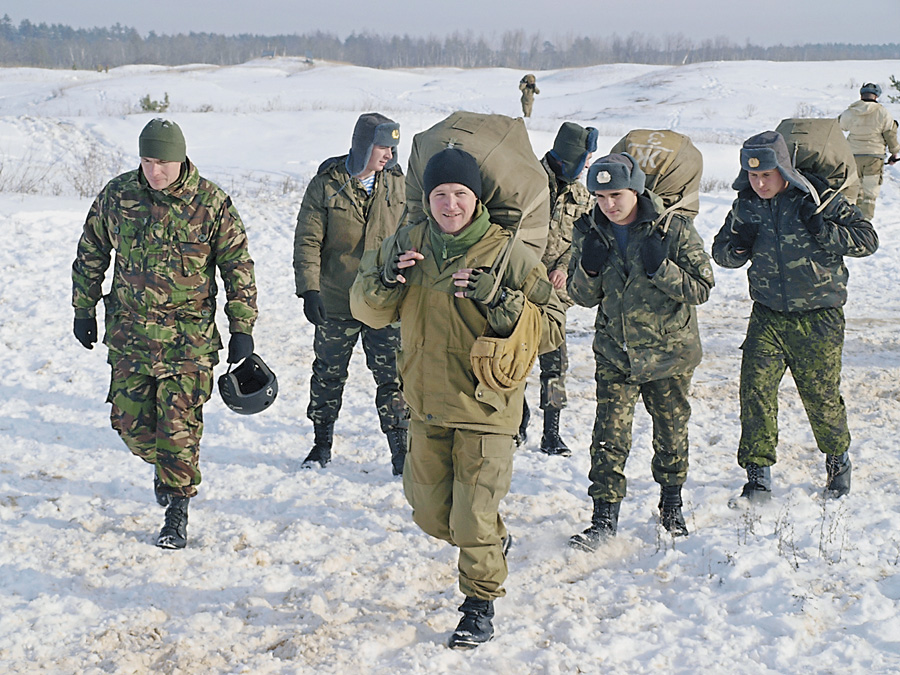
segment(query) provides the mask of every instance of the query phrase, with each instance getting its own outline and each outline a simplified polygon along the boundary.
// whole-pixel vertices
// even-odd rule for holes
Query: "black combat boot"
[[[407,429],[399,427],[394,427],[387,430],[386,434],[391,454],[392,472],[394,476],[398,476],[402,475],[407,449]]]
[[[325,467],[331,460],[331,451],[333,440],[333,431],[334,423],[326,424],[314,424],[314,443],[313,447],[303,462],[303,468],[313,468],[316,463],[321,467]]]
[[[527,401],[523,400],[523,412],[518,432],[515,437],[515,443],[517,447],[524,445],[527,439],[527,429],[531,416]]]
[[[154,468],[154,476],[153,481],[155,498],[158,504],[163,507],[167,507],[170,501],[171,495],[170,493],[164,490],[164,485],[159,479]]]
[[[827,477],[826,496],[837,498],[841,497],[849,493],[851,485],[851,473],[852,467],[849,456],[849,452],[847,451],[839,455],[826,455],[826,465]]]
[[[582,532],[572,536],[569,540],[569,546],[588,552],[594,552],[598,549],[602,542],[616,534],[619,511],[621,502],[606,502],[595,500],[591,526]]]
[[[473,597],[468,597],[458,609],[464,614],[456,629],[449,639],[448,646],[454,649],[472,649],[492,639],[494,634],[492,619],[494,615],[493,601],[483,600]]]
[[[748,464],[746,468],[747,482],[743,487],[741,496],[757,502],[766,501],[771,498],[772,489],[771,474],[770,467],[763,467],[753,464]]]
[[[680,536],[687,536],[689,533],[682,512],[682,499],[681,492],[682,486],[677,485],[673,486],[661,486],[661,492],[659,504],[660,520],[662,525],[673,537]]]
[[[571,451],[562,440],[559,434],[559,426],[560,410],[549,408],[544,410],[544,427],[540,449],[541,452],[549,455],[554,455],[567,457],[571,455]]]
[[[170,549],[183,549],[187,544],[186,531],[188,516],[188,508],[189,498],[180,496],[172,495],[165,513],[165,521],[158,537],[156,545],[161,548]]]

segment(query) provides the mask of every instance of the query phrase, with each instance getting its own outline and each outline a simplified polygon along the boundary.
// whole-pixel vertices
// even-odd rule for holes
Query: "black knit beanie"
[[[461,184],[469,188],[480,201],[482,192],[482,183],[480,170],[474,157],[463,150],[456,148],[447,148],[432,156],[427,163],[423,175],[423,190],[426,200],[437,186],[448,183],[454,183]]]

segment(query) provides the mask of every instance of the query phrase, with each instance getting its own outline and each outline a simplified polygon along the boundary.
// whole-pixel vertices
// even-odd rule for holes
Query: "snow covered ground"
[[[717,287],[699,313],[706,355],[694,378],[690,473],[685,493],[689,538],[673,541],[656,527],[658,489],[650,477],[650,420],[639,404],[619,536],[595,556],[568,549],[565,540],[589,521],[586,473],[593,412],[592,311],[575,307],[569,314],[569,404],[561,425],[574,454],[568,459],[539,454],[540,425],[535,419],[527,446],[517,453],[512,490],[502,509],[514,537],[506,597],[496,602],[496,639],[473,652],[453,652],[444,646],[459,617],[454,549],[423,534],[413,524],[373,408],[374,387],[360,353],[355,356],[336,435],[334,460],[325,471],[300,470],[313,433],[305,417],[313,333],[293,292],[291,257],[294,220],[307,182],[322,159],[346,152],[355,118],[376,109],[402,123],[401,163],[405,166],[412,136],[458,109],[519,115],[518,71],[433,69],[382,71],[284,58],[225,68],[134,66],[101,72],[0,69],[0,437],[0,670],[10,673],[510,673],[893,673],[900,669],[900,294],[895,286],[900,252],[900,167],[889,168],[875,218],[882,248],[870,259],[852,260],[843,385],[853,435],[854,491],[839,501],[823,501],[824,466],[790,377],[784,380],[775,496],[770,505],[737,512],[726,505],[744,481],[737,464],[739,349],[750,307],[745,270],[716,269]],[[201,493],[191,504],[188,549],[173,553],[153,546],[163,514],[152,498],[150,468],[130,455],[108,424],[106,350],[84,351],[71,334],[70,267],[90,199],[111,176],[137,165],[137,135],[152,115],[139,112],[138,99],[167,95],[200,171],[230,191],[248,227],[261,298],[256,347],[277,373],[281,391],[273,409],[251,418],[231,414],[216,395],[206,407]],[[730,205],[740,142],[793,116],[835,116],[855,99],[861,82],[900,74],[900,61],[811,63],[708,63],[676,68],[620,65],[536,73],[541,91],[528,124],[536,154],[544,154],[565,119],[599,128],[603,152],[631,128],[671,128],[690,135],[704,154],[706,170],[697,227],[709,246]],[[532,410],[538,407],[537,369],[527,389]]]

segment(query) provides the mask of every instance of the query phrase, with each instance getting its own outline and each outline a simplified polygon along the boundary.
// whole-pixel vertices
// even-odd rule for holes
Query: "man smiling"
[[[428,200],[428,221],[403,228],[385,241],[376,260],[361,269],[352,291],[354,316],[375,327],[386,320],[384,313],[400,318],[402,349],[398,363],[411,413],[409,450],[403,475],[405,496],[413,508],[413,519],[426,533],[459,547],[459,586],[466,598],[460,608],[464,615],[448,644],[454,648],[472,648],[492,638],[493,600],[506,594],[502,586],[507,575],[506,552],[511,540],[497,509],[510,487],[514,441],[520,419],[524,394],[524,381],[505,390],[494,390],[477,379],[469,354],[478,337],[489,332],[502,338],[511,335],[524,313],[539,313],[541,351],[553,350],[561,342],[564,310],[536,254],[492,221],[481,201],[482,178],[474,156],[452,147],[432,156],[423,173],[423,191]],[[505,251],[509,254],[506,267],[496,264]]]

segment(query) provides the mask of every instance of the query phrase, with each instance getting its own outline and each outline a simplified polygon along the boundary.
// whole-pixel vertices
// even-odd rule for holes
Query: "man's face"
[[[477,202],[477,198],[473,191],[462,184],[447,183],[439,185],[433,189],[429,195],[429,205],[432,216],[442,231],[449,234],[457,234],[472,222]]]
[[[748,175],[750,184],[755,193],[762,199],[769,199],[784,191],[788,187],[788,183],[777,169],[763,171],[748,171]]]
[[[628,189],[620,190],[599,190],[594,192],[600,211],[613,223],[620,225],[627,225],[635,220],[637,212],[638,195],[634,190]]]
[[[374,173],[384,170],[385,165],[393,158],[392,148],[388,146],[382,146],[374,145],[370,157],[364,171],[360,174],[359,178],[367,178]]]
[[[142,171],[150,186],[155,190],[163,190],[175,182],[179,178],[181,167],[181,163],[172,161],[163,161],[158,159],[141,157],[140,163]]]

